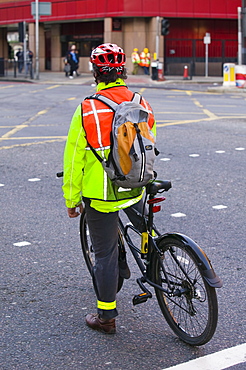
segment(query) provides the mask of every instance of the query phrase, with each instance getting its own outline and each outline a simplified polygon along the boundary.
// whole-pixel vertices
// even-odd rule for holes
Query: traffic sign
[[[210,33],[206,33],[206,35],[204,37],[204,42],[203,40],[204,44],[210,44],[211,42],[211,40]]]
[[[51,2],[39,2],[38,5],[38,14],[39,16],[44,15],[51,15]],[[37,3],[33,2],[31,4],[31,14],[34,16],[36,16],[36,4]]]

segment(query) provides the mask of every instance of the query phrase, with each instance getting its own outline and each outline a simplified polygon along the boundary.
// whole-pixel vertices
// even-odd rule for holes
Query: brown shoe
[[[116,331],[115,319],[106,320],[100,319],[99,315],[97,314],[88,314],[86,317],[86,324],[92,329],[101,331],[107,334],[114,334]]]

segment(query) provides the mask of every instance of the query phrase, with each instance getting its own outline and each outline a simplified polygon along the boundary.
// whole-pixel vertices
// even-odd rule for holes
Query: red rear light
[[[158,198],[154,198],[147,201],[148,204],[152,204],[161,202],[165,200],[167,198],[163,197],[156,197]]]
[[[161,210],[161,206],[159,205],[155,206],[154,205],[152,209],[153,213],[156,213],[160,211]]]

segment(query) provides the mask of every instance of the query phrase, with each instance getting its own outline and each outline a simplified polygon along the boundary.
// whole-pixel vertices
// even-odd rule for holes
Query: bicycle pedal
[[[132,300],[134,306],[135,305],[140,304],[145,302],[150,298],[152,298],[152,294],[149,292],[145,292],[134,296]]]

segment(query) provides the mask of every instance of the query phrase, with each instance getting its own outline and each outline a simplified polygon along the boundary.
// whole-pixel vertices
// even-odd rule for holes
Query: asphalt
[[[166,89],[174,87],[183,89],[193,84],[194,87],[199,85],[202,89],[210,92],[231,93],[241,93],[246,94],[246,88],[228,87],[223,86],[223,77],[219,76],[215,77],[195,76],[188,79],[184,79],[183,76],[165,76],[163,81],[157,81],[152,79],[151,76],[145,75],[129,75],[126,82],[129,87],[136,87],[161,88]],[[79,76],[72,79],[65,77],[64,72],[40,72],[38,76],[34,75],[33,79],[24,76],[24,74],[17,74],[17,77],[14,77],[13,73],[3,77],[0,77],[0,81],[33,83],[46,84],[79,85],[94,85],[94,80],[91,73],[84,73]]]

